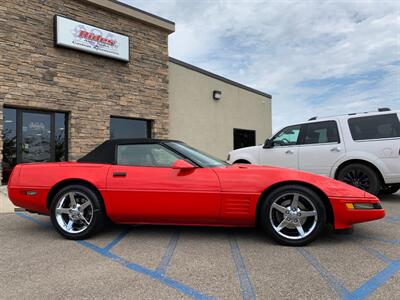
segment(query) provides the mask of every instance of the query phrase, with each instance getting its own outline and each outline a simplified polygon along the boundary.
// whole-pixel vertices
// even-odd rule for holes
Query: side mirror
[[[172,169],[187,170],[196,168],[193,165],[188,162],[184,160],[176,160],[172,165]]]
[[[266,139],[266,140],[263,147],[265,149],[269,148],[273,148],[274,146],[274,141],[269,139]]]

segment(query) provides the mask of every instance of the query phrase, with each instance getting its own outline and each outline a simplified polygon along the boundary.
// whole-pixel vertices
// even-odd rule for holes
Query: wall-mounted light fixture
[[[217,90],[214,90],[213,93],[213,99],[216,100],[220,100],[221,98],[222,92]]]

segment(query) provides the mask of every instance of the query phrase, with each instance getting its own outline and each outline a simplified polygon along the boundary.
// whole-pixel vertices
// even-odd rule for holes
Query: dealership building
[[[0,142],[2,166],[2,183],[6,184],[10,171],[16,163],[27,162],[75,160],[105,140],[111,138],[130,138],[145,137],[178,139],[222,158],[234,148],[262,143],[271,133],[271,96],[168,56],[168,36],[175,31],[175,23],[115,1],[104,0],[14,1],[7,0],[0,3],[0,17],[2,25],[0,32],[1,45],[0,50],[0,129],[3,133]]]

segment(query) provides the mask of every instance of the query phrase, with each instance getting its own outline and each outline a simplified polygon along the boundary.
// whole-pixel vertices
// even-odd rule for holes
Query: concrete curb
[[[21,208],[15,207],[8,198],[7,187],[6,185],[2,185],[1,187],[0,185],[0,213],[8,213],[18,211],[23,211],[23,209]]]

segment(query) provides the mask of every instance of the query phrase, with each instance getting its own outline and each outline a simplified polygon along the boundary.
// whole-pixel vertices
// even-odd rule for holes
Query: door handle
[[[294,151],[289,149],[290,150],[288,150],[284,153],[289,154],[294,154]]]
[[[126,172],[114,172],[113,175],[113,177],[126,177]]]
[[[331,149],[331,152],[340,152],[341,148],[340,150],[340,147],[335,147]]]

